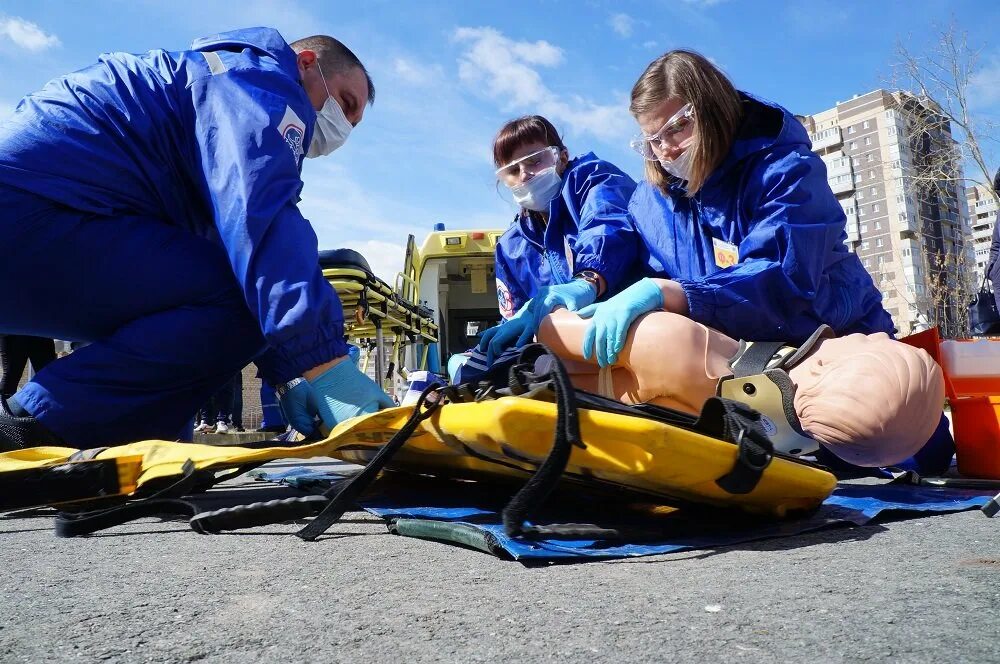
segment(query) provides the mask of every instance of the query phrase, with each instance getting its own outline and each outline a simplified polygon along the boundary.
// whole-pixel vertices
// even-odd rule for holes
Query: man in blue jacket
[[[325,427],[392,402],[348,360],[341,305],[318,267],[316,234],[298,210],[302,158],[326,155],[342,145],[375,96],[370,76],[355,55],[336,39],[319,35],[288,44],[273,29],[253,28],[199,39],[188,52],[107,53],[94,65],[55,80],[20,102],[13,117],[0,128],[0,332],[93,342],[49,366],[0,407],[0,450],[51,443],[90,447],[154,438],[175,439],[201,404],[248,361],[255,360],[265,379],[278,387],[283,408],[295,428],[310,433],[317,417]]]

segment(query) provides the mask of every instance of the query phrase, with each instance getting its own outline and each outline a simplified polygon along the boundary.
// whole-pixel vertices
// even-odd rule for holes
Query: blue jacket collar
[[[196,51],[204,51],[249,48],[267,55],[276,60],[281,68],[295,80],[299,80],[296,55],[277,30],[264,27],[255,27],[216,34],[198,39],[194,41],[191,48]]]
[[[779,147],[788,147],[800,145],[809,150],[810,144],[808,135],[804,127],[788,110],[774,103],[740,91],[740,96],[742,103],[743,117],[732,146],[727,155],[709,178],[709,182],[722,176],[745,160],[759,153]]]

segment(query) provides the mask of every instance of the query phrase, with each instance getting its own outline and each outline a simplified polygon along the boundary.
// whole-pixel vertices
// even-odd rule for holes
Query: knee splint
[[[505,528],[512,535],[580,533],[580,529],[528,525],[527,520],[559,481],[578,488],[599,487],[634,495],[636,500],[676,506],[695,504],[736,508],[755,514],[777,516],[814,509],[834,490],[835,477],[815,465],[775,452],[756,412],[740,403],[717,397],[708,401],[699,417],[655,406],[631,406],[573,389],[561,364],[540,346],[532,346],[510,367],[508,385],[484,383],[427,389],[415,408],[394,408],[344,422],[324,441],[293,447],[238,448],[149,441],[87,453],[58,448],[40,448],[30,460],[0,454],[0,478],[16,468],[61,465],[86,455],[90,459],[142,458],[134,499],[108,511],[63,516],[58,531],[68,537],[165,510],[190,515],[192,527],[200,532],[217,532],[321,513],[298,535],[313,540],[339,518],[383,468],[456,478],[528,480],[503,511]],[[348,485],[322,497],[313,496],[207,512],[179,496],[193,487],[218,481],[214,473],[234,468],[237,473],[273,459],[331,456],[367,465]],[[48,495],[40,503],[58,502]]]

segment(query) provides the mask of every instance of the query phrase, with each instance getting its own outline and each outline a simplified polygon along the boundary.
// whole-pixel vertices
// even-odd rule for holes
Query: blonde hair
[[[687,186],[687,196],[694,196],[715,168],[719,166],[729,151],[742,118],[742,106],[740,96],[728,78],[704,56],[689,50],[671,50],[650,63],[633,87],[631,95],[630,111],[635,118],[658,109],[667,99],[678,98],[692,105],[695,121],[695,140],[689,149],[693,151],[691,172]],[[646,161],[645,172],[647,180],[666,194],[671,177],[662,168],[658,161]]]

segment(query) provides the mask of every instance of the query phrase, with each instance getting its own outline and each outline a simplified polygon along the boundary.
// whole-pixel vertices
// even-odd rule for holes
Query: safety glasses
[[[630,143],[630,147],[638,153],[645,159],[651,161],[657,161],[659,157],[656,152],[662,153],[671,147],[677,147],[691,136],[694,124],[694,110],[691,104],[686,104],[666,122],[660,130],[653,135],[640,134],[635,136]]]
[[[496,170],[495,174],[498,180],[509,186],[513,186],[521,182],[521,176],[522,171],[530,177],[534,177],[538,172],[556,165],[559,154],[559,147],[549,146],[520,158]]]

